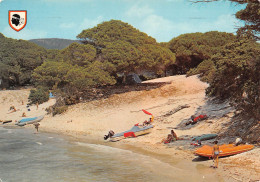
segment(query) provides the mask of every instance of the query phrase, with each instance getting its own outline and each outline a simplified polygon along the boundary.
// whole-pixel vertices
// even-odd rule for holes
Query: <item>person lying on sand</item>
[[[193,124],[191,125],[198,123],[196,122],[201,121],[206,119],[209,117],[206,115],[200,115],[196,117],[197,116],[193,115],[191,117],[191,121],[187,122],[186,125]]]
[[[173,142],[174,140],[173,136],[170,134],[168,134],[167,138],[162,140],[162,141],[160,142],[165,144]]]
[[[25,112],[23,112],[22,117],[27,117]]]
[[[195,142],[191,143],[191,145],[197,146],[201,146],[202,144],[200,140],[199,141],[198,139],[196,144]]]
[[[12,110],[8,113],[12,113],[18,111],[14,106],[11,106],[9,110]]]

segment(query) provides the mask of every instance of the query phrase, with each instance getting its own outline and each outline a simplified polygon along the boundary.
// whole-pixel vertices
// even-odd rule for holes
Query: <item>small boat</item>
[[[219,157],[223,157],[237,154],[248,151],[254,148],[254,146],[252,145],[240,145],[236,146],[233,144],[224,144],[219,146]],[[195,154],[204,157],[212,157],[213,150],[213,146],[205,145],[203,147],[199,148],[195,151]]]
[[[112,136],[110,138],[111,141],[117,141],[124,138],[130,137],[134,137],[150,133],[153,127],[154,127],[153,125],[141,126],[136,125],[134,126],[129,130],[119,133],[115,134]]]
[[[209,140],[217,137],[219,135],[215,134],[205,134],[200,136],[194,137],[193,136],[192,141],[200,141]]]
[[[4,124],[12,122],[12,120],[4,120],[4,121],[0,121],[1,122],[3,123],[1,124]]]
[[[32,124],[38,122],[40,122],[44,117],[44,115],[40,116],[31,118],[26,118],[19,120],[16,124],[16,125],[21,126],[23,126],[27,124]]]

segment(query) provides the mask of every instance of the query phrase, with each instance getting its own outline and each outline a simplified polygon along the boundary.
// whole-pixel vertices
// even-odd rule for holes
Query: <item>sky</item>
[[[235,13],[245,7],[229,1],[221,1],[209,3],[193,3],[188,0],[0,0],[0,32],[7,37],[27,40],[41,38],[55,38],[76,39],[76,37],[82,30],[91,28],[105,21],[113,20],[120,20],[127,23],[154,38],[159,42],[168,42],[173,38],[186,33],[217,31],[235,33],[237,28],[243,24],[243,22],[235,18]],[[21,31],[17,32],[11,28],[8,22],[8,10],[27,10],[27,24]]]

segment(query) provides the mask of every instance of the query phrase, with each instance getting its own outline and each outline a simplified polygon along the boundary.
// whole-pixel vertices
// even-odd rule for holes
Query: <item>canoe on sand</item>
[[[252,145],[242,145],[234,146],[234,144],[223,144],[225,145],[220,145],[219,148],[220,154],[219,152],[219,157],[221,157],[233,155],[248,151],[254,148],[254,146]],[[200,156],[207,157],[212,157],[213,147],[214,146],[204,145],[203,147],[199,148],[195,151],[195,154]]]
[[[130,137],[134,137],[150,133],[153,127],[153,125],[143,126],[135,126],[137,125],[134,126],[129,130],[119,133],[116,134],[110,137],[110,140],[113,141],[117,141],[124,138]]]
[[[27,124],[32,124],[38,122],[40,122],[44,117],[44,115],[43,115],[41,116],[40,116],[32,118],[26,118],[19,120],[16,124],[16,125],[21,126],[23,126]]]
[[[192,141],[200,141],[209,140],[217,137],[219,135],[215,134],[205,134],[200,136],[194,137],[193,136]]]
[[[2,121],[0,119],[0,122],[2,122],[2,124],[4,124],[12,122],[12,120],[6,120]]]

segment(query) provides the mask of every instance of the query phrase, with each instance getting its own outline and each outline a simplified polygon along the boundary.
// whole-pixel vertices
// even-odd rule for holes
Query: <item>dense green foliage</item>
[[[30,90],[30,94],[28,100],[29,100],[29,104],[36,104],[36,103],[40,104],[44,102],[48,101],[49,97],[49,95],[48,88],[40,87],[36,88],[38,89],[34,89]]]
[[[207,94],[219,97],[223,99],[231,99],[236,104],[237,108],[241,109],[246,112],[250,112],[255,118],[260,119],[260,91],[260,72],[259,74],[260,66],[260,45],[254,41],[246,40],[240,40],[240,39],[232,43],[227,44],[223,50],[212,57],[211,61],[215,64],[215,68],[213,73],[213,78],[210,82],[210,86],[207,90]]]
[[[95,27],[90,29],[84,30],[77,36],[83,43],[88,44],[94,45],[98,51],[97,52],[101,62],[108,65],[109,70],[112,75],[116,75],[116,73],[125,73],[125,75],[131,72],[135,72],[143,70],[153,71],[160,75],[164,73],[169,66],[175,64],[175,55],[166,48],[161,46],[155,40],[155,39],[136,29],[130,25],[121,21],[117,20],[112,20],[98,25]]]
[[[106,47],[106,44],[115,42],[118,40],[120,40],[124,42],[127,42],[133,45],[138,46],[145,44],[156,44],[156,40],[153,38],[142,32],[141,32],[130,25],[121,21],[117,20],[111,20],[109,21],[101,23],[103,24],[99,24],[95,27],[90,29],[83,30],[77,37],[78,38],[85,43],[88,43],[93,44],[98,47]]]
[[[229,33],[213,31],[212,32],[202,33],[195,33],[185,34],[181,35],[176,38],[172,39],[168,44],[169,49],[176,54],[176,72],[179,73],[183,74],[190,70],[190,68],[194,68],[198,66],[202,61],[211,58],[211,56],[215,54],[221,50],[225,44],[226,44],[235,40],[235,36],[233,34]]]
[[[33,77],[36,85],[46,86],[51,89],[62,90],[62,95],[66,95],[66,99],[74,103],[81,97],[83,92],[87,93],[91,91],[91,88],[108,85],[112,85],[116,83],[116,77],[121,74],[126,75],[132,72],[152,71],[159,75],[163,75],[169,66],[175,63],[175,55],[166,47],[160,46],[155,40],[124,22],[112,20],[111,21],[100,24],[93,28],[82,31],[78,36],[83,43],[84,44],[73,43],[68,47],[60,51],[54,50],[48,52],[48,59],[40,66],[34,70]]]
[[[4,35],[0,33],[0,78],[3,82],[2,87],[16,86],[20,85],[29,84],[31,83],[31,75],[34,69],[43,63],[43,62],[47,56],[47,52],[45,49],[38,46],[33,43],[23,40],[17,40],[9,38],[4,37]]]
[[[76,43],[72,43],[69,47],[64,49],[52,60],[45,61],[43,64],[34,70],[33,77],[35,80],[37,85],[43,85],[48,87],[57,89],[58,88],[68,87],[73,88],[77,91],[82,91],[94,86],[99,86],[109,84],[114,84],[115,81],[104,68],[103,64],[95,59],[96,54],[96,50],[93,46],[89,45],[84,45]]]
[[[242,115],[248,115],[256,121],[260,121],[260,71],[259,73],[260,65],[260,48],[259,43],[255,42],[255,40],[259,40],[260,22],[260,2],[256,0],[230,0],[230,1],[241,4],[246,4],[246,7],[236,13],[236,18],[244,21],[244,26],[240,27],[237,32],[237,39],[225,45],[223,48],[210,57],[212,58],[204,60],[197,68],[190,70],[188,74],[200,74],[202,79],[210,83],[210,86],[207,90],[207,94],[211,96],[216,96],[223,99],[228,99],[232,101],[236,108],[242,110]],[[257,122],[252,122],[248,126],[252,127],[250,129],[257,127]],[[200,3],[204,1],[196,1]]]
[[[67,112],[68,106],[64,105],[66,106],[62,106],[53,108],[53,110],[52,115],[55,116],[55,115],[64,113],[66,110]]]
[[[199,64],[196,68],[191,69],[187,74],[187,76],[196,75],[194,74],[199,74],[201,80],[209,83],[213,80],[215,75],[216,67],[213,61],[209,59],[208,59],[206,60],[205,60]]]

